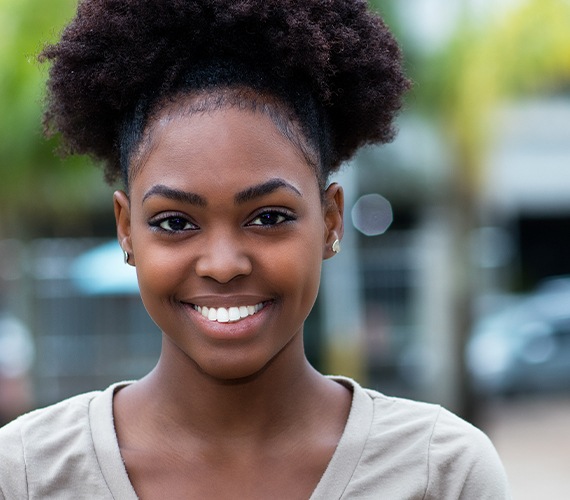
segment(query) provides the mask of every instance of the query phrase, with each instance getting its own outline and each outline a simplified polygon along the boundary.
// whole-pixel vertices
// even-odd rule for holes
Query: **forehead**
[[[302,131],[302,127],[295,114],[289,106],[271,94],[263,94],[247,88],[221,88],[176,95],[158,103],[150,113],[140,139],[131,156],[128,170],[129,184],[138,173],[140,169],[154,149],[167,128],[169,123],[196,115],[200,120],[193,120],[194,126],[199,127],[200,121],[216,112],[221,111],[237,110],[259,116],[260,121],[267,117],[273,124],[273,128],[291,143],[308,164],[313,168],[316,175],[320,178],[319,154],[317,149]]]
[[[164,113],[156,118],[153,124],[152,136],[138,171],[131,184],[133,189],[137,186],[147,190],[151,185],[162,184],[212,195],[225,192],[229,195],[245,187],[274,178],[286,179],[295,186],[304,191],[318,187],[317,174],[299,148],[284,135],[266,113],[233,107],[223,107],[219,109],[189,113]]]

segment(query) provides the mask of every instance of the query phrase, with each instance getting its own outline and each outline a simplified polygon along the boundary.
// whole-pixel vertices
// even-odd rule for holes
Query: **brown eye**
[[[279,211],[266,211],[256,216],[249,224],[253,226],[273,226],[293,219],[293,217],[286,213],[283,213]]]
[[[158,225],[162,229],[166,231],[173,232],[178,232],[188,230],[195,229],[195,226],[185,219],[181,217],[170,217],[161,221]]]

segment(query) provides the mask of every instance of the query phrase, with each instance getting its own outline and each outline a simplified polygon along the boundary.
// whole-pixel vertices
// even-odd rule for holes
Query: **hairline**
[[[324,170],[317,145],[313,145],[302,129],[300,121],[288,105],[280,99],[267,92],[261,92],[244,86],[197,90],[190,92],[180,92],[172,96],[168,96],[154,106],[147,116],[141,137],[129,155],[128,166],[128,175],[126,179],[127,189],[136,176],[144,166],[154,147],[154,136],[158,123],[170,122],[174,119],[196,115],[202,115],[225,109],[236,109],[254,113],[261,113],[269,118],[275,126],[278,132],[294,146],[299,155],[315,173],[320,190],[324,191],[326,180],[326,174]]]

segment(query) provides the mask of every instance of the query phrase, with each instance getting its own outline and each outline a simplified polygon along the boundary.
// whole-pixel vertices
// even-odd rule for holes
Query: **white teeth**
[[[229,313],[227,309],[222,307],[217,309],[217,321],[221,323],[224,323],[229,322]]]
[[[230,307],[228,313],[229,311],[229,320],[231,321],[235,321],[240,319],[240,312],[238,307]]]
[[[257,304],[249,306],[236,306],[228,308],[221,307],[217,308],[211,308],[204,306],[194,306],[194,309],[197,311],[210,321],[216,321],[220,323],[225,323],[238,321],[247,317],[255,314],[261,310],[264,306],[262,302]]]

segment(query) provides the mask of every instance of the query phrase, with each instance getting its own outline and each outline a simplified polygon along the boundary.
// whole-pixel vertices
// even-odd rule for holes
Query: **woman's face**
[[[153,126],[153,140],[145,154],[145,163],[131,181],[129,197],[120,192],[114,194],[119,238],[124,249],[130,253],[130,263],[136,266],[142,298],[149,313],[171,343],[200,371],[218,379],[235,379],[256,375],[274,359],[290,351],[302,353],[302,326],[315,301],[319,284],[322,259],[332,256],[332,242],[342,236],[342,190],[336,185],[329,186],[323,203],[314,170],[307,163],[299,149],[280,133],[269,117],[262,113],[229,107],[210,112],[158,119]]]

